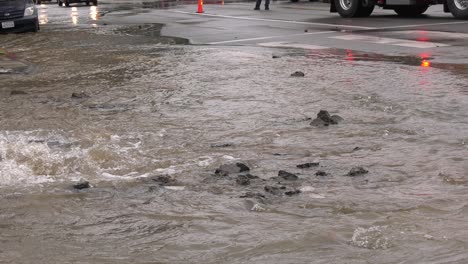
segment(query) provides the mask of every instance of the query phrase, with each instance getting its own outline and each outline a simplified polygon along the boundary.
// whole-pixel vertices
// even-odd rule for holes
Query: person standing
[[[262,0],[256,0],[256,4],[254,10],[260,10],[260,7]],[[270,0],[265,0],[265,10],[269,10],[269,8]]]

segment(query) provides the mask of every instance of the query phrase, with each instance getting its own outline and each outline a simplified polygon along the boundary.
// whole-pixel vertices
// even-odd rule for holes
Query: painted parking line
[[[252,38],[240,39],[223,41],[207,43],[207,44],[212,45],[226,44],[233,43],[246,42],[251,41],[262,40],[278,38],[286,38],[290,37],[299,36],[314,35],[325,34],[336,33],[336,31],[321,31],[319,32],[314,32],[297,34],[273,36],[260,37],[256,38]]]
[[[257,44],[260,46],[267,47],[281,47],[296,48],[313,50],[322,49],[329,49],[329,47],[320,46],[316,45],[303,44],[297,43],[293,43],[282,41],[284,42],[273,42],[261,43]]]
[[[321,26],[337,28],[348,28],[352,29],[371,30],[378,29],[374,27],[354,26],[350,25],[334,24],[319,23],[299,21],[287,20],[273,19],[269,19],[250,17],[243,17],[235,16],[221,15],[205,13],[199,13],[189,12],[177,10],[172,10],[172,12],[186,14],[202,16],[213,17],[226,18],[230,19],[245,20],[257,21],[272,22],[282,23],[299,24],[308,25]]]
[[[451,45],[441,43],[429,42],[418,41],[406,40],[390,38],[377,37],[364,35],[348,34],[350,35],[335,36],[329,38],[344,40],[349,41],[357,41],[375,44],[381,44],[401,46],[415,48],[420,48],[422,49],[427,48],[446,47]]]
[[[448,22],[434,23],[422,24],[404,25],[398,26],[380,27],[375,29],[377,29],[381,30],[396,29],[405,28],[424,27],[436,26],[449,25],[468,24],[468,21],[457,21],[455,22]]]
[[[421,37],[428,36],[440,38],[457,39],[461,39],[468,38],[468,34],[451,32],[436,31],[432,31],[412,30],[404,30],[402,31],[395,31],[391,32],[394,34],[403,35],[408,35]]]

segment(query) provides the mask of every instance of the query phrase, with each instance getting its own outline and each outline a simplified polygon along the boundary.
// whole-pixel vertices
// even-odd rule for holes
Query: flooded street
[[[190,45],[186,39],[160,36],[161,24],[105,24],[98,17],[114,14],[106,7],[73,7],[64,12],[55,5],[42,5],[42,32],[35,34],[0,35],[0,59],[16,62],[18,72],[0,74],[0,263],[468,263],[468,231],[468,154],[468,66],[461,64],[425,63],[420,57],[383,55],[331,48],[317,50],[247,46]],[[321,109],[344,118],[338,125],[319,127],[310,124]],[[219,173],[223,165],[237,163],[248,165],[249,174]],[[79,181],[88,181],[92,187],[79,190],[71,187]],[[293,180],[278,175],[281,170],[299,176]],[[354,175],[349,171],[360,166],[369,172]],[[304,71],[305,77],[291,77],[294,71]]]

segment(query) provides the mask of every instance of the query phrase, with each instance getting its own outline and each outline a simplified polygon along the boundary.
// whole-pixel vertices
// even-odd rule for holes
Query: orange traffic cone
[[[204,12],[203,9],[203,0],[198,0],[198,9],[197,13],[203,13]]]

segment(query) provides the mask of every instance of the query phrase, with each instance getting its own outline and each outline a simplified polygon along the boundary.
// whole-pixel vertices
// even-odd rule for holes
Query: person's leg
[[[263,0],[256,0],[256,4],[254,10],[260,10],[261,1]]]
[[[269,10],[269,8],[270,0],[265,0],[265,10]]]

